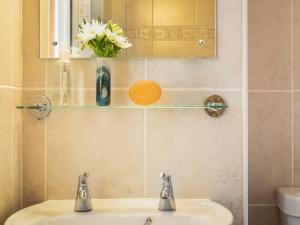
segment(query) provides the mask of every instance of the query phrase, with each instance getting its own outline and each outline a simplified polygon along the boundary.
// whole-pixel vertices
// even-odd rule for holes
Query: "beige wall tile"
[[[21,143],[22,137],[22,111],[17,109],[16,110],[16,106],[21,104],[22,100],[22,94],[21,90],[14,90],[13,93],[13,128],[12,126],[13,132],[13,144],[12,142],[13,148],[13,210],[16,211],[20,209],[21,207],[21,192],[22,194],[21,186],[22,178],[21,178],[22,152],[22,141]]]
[[[250,93],[249,100],[249,184],[249,202],[255,204],[276,204],[276,189],[281,186],[292,186],[292,172],[291,127],[291,93]]]
[[[2,4],[1,3],[0,13],[4,19],[1,22],[1,29],[2,31],[0,35],[0,69],[1,67],[0,76],[0,85],[9,85],[11,84],[12,72],[12,56],[13,58],[12,52],[12,48],[13,44],[11,40],[13,38],[12,27],[11,18],[12,20],[12,5],[13,1],[8,1]]]
[[[45,79],[46,71],[45,62],[37,58],[37,56],[27,56],[29,57],[24,56],[22,61],[23,65],[22,71],[23,75],[23,82],[22,80],[23,87],[45,87]]]
[[[23,111],[23,115],[22,121],[23,125],[22,134],[22,147],[23,175],[23,205],[24,207],[38,203],[39,203],[45,200],[45,159],[45,120],[40,121],[33,117],[27,112]],[[29,97],[35,95],[40,94],[44,94],[44,92],[38,91],[23,91],[23,102],[25,105]]]
[[[22,8],[22,35],[23,33],[22,40],[22,48],[23,56],[33,56],[37,57],[39,52],[39,4],[39,0],[26,0],[26,2],[23,1]]]
[[[0,155],[0,177],[1,181],[0,190],[0,224],[3,224],[5,219],[10,215],[12,208],[12,188],[13,177],[12,170],[13,172],[12,151],[12,106],[12,91],[9,89],[4,89],[0,88],[0,150],[1,148]]]
[[[12,79],[11,84],[14,86],[21,87],[22,83],[22,38],[22,16],[21,18],[22,12],[22,0],[14,0],[12,1],[13,5],[13,9],[12,22],[13,23],[12,30],[12,37],[11,42],[13,42],[12,47]]]
[[[148,146],[147,165],[148,173],[147,178],[148,196],[153,197],[159,196],[162,181],[159,177],[160,172],[166,172],[172,175],[175,193],[175,197],[180,198],[209,198],[223,204],[232,210],[235,215],[237,220],[241,222],[242,214],[242,116],[242,101],[240,93],[223,92],[219,93],[229,101],[229,109],[222,117],[215,119],[207,116],[204,110],[162,110],[158,111],[152,110],[148,111],[147,140]],[[210,92],[193,92],[185,94],[186,99],[193,99],[194,102],[204,102],[204,97],[213,94]]]
[[[23,63],[23,87],[45,87],[45,60],[39,59],[39,0],[27,0],[22,4],[23,14],[22,26],[23,32],[22,41]]]
[[[112,86],[115,87],[129,87],[136,81],[144,78],[145,74],[145,59],[116,59],[112,61]]]
[[[295,186],[300,186],[300,141],[298,137],[299,137],[300,133],[300,93],[296,92],[294,96],[294,180]]]
[[[143,197],[143,111],[109,110],[67,111],[57,111],[51,115],[48,121],[48,151],[48,199],[57,199],[74,198],[77,186],[78,176],[87,170],[90,174],[89,182],[92,198]],[[62,176],[58,174],[64,174],[68,176]]]
[[[249,225],[280,225],[280,219],[279,210],[277,207],[269,206],[250,206],[249,209]]]
[[[156,26],[184,26],[195,25],[195,0],[184,0],[186,1],[178,0],[153,0],[153,25]]]
[[[213,67],[214,63],[210,60],[186,59],[176,59],[171,60],[167,59],[152,59],[148,61],[148,72],[149,70],[148,78],[158,81],[162,87],[167,88],[174,88],[178,87],[185,88],[199,88],[203,87],[214,88],[240,88],[238,79],[234,79],[239,77],[238,71],[231,73],[221,73],[221,67],[226,70],[225,66],[215,63],[215,67]],[[228,68],[228,71],[234,69],[232,68]]]
[[[46,62],[45,70],[46,82],[47,88],[59,88],[60,86],[60,65],[58,60],[54,59],[47,59]],[[72,63],[72,67],[74,64],[74,68],[77,64],[77,62],[73,64]],[[80,70],[79,73],[82,73]],[[84,68],[83,66],[82,71]],[[74,69],[73,72],[75,71]],[[88,76],[87,74],[86,76]]]
[[[294,60],[293,64],[294,70],[294,88],[299,90],[300,88],[300,44],[300,38],[299,40],[300,34],[300,17],[299,13],[300,7],[300,2],[296,0],[293,0],[293,11],[294,9],[293,16],[293,40]]]
[[[11,195],[7,195],[7,192],[6,195],[2,196],[1,196],[0,213],[1,211],[0,216],[0,223],[1,225],[4,224],[5,220],[11,215]]]
[[[143,79],[145,72],[145,64],[144,59],[134,59],[136,60],[128,59],[111,59],[112,87],[130,87],[133,82],[140,79]],[[96,70],[98,65],[99,65],[96,59],[89,59],[87,60],[75,60],[71,65],[72,70],[74,75],[75,83],[74,82],[75,88],[91,88],[95,89],[96,81]],[[57,60],[47,60],[47,88],[59,88],[60,70],[60,66]]]
[[[96,92],[95,90],[85,89],[80,89],[80,90],[74,92],[74,103],[75,107],[78,106],[97,106],[96,103]],[[118,90],[120,91],[115,90],[111,92],[111,105],[114,106],[119,106],[134,105],[134,103],[130,100],[129,96],[128,91]],[[60,95],[59,90],[55,89],[53,89],[47,91],[47,95],[49,98],[52,104],[53,105],[57,106],[61,104],[60,101]]]
[[[253,0],[249,2],[249,89],[291,89],[291,70],[290,66],[291,60],[291,12],[290,8],[291,1],[273,0],[274,1],[264,0]]]
[[[1,5],[0,13],[4,19],[1,24],[1,28],[3,31],[0,36],[0,66],[1,70],[0,75],[0,85],[8,85],[21,86],[21,0],[11,0]]]

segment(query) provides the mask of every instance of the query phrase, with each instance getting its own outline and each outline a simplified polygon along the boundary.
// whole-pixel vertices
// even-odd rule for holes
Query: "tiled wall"
[[[15,109],[14,105],[20,103],[21,97],[21,13],[21,0],[14,0],[8,1],[0,0],[0,15],[6,19],[1,21],[0,46],[0,131],[0,224],[2,225],[7,217],[21,207],[21,131],[20,127],[21,123],[21,117],[20,112]]]
[[[249,0],[249,203],[250,225],[279,225],[279,211],[276,205],[276,189],[281,186],[298,186],[300,177],[299,168],[300,157],[299,153],[300,149],[299,142],[300,112],[299,104],[300,70],[299,66],[300,54],[300,2],[296,0]]]
[[[176,197],[199,198],[210,198],[223,204],[234,212],[237,225],[242,225],[243,184],[242,169],[243,146],[242,140],[242,5],[241,0],[231,0],[227,1],[218,1],[218,58],[213,60],[159,59],[119,59],[113,61],[113,101],[119,103],[128,103],[127,88],[136,80],[147,78],[156,80],[164,87],[163,103],[202,103],[206,97],[212,94],[220,94],[227,100],[230,107],[223,117],[216,119],[208,117],[203,110],[54,110],[49,118],[39,122],[26,113],[23,114],[23,202],[25,206],[48,199],[74,198],[76,190],[77,176],[84,171],[90,171],[89,184],[93,198],[144,197],[158,197],[161,185],[159,173],[165,171],[173,175]],[[38,58],[39,46],[38,0],[25,0],[23,4],[23,88],[24,102],[33,94],[47,94],[53,102],[57,102],[58,64],[53,60],[42,60]],[[78,60],[74,62],[77,74],[83,74],[85,78],[86,102],[94,102],[95,60]]]

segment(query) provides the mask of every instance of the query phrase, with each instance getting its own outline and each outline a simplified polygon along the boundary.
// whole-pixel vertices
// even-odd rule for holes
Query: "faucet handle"
[[[160,178],[164,179],[164,181],[167,175],[166,173],[160,173]]]
[[[82,175],[86,178],[89,177],[89,173],[87,172],[86,172]]]
[[[86,171],[84,174],[79,176],[79,183],[84,184],[88,183],[87,182],[87,179],[89,175],[88,171],[87,173]]]
[[[160,177],[164,180],[166,180],[171,178],[171,176],[165,173],[160,173]]]
[[[161,173],[160,176],[163,180],[163,185],[166,186],[172,186],[171,177],[171,176],[165,173]]]

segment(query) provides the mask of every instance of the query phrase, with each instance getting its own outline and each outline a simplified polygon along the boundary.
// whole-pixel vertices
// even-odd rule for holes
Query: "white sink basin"
[[[161,212],[157,210],[159,199],[106,199],[104,200],[93,200],[94,211],[87,213],[77,213],[73,212],[74,201],[70,200],[58,200],[48,201],[22,210],[14,214],[6,221],[5,225],[144,225],[147,218],[150,217],[152,220],[152,225],[232,225],[233,219],[231,212],[224,207],[212,201],[204,199],[176,199],[177,212]]]

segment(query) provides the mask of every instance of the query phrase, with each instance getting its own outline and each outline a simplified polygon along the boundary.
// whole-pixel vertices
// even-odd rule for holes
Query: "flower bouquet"
[[[96,101],[99,106],[106,106],[110,105],[111,99],[111,73],[110,58],[117,56],[119,52],[123,51],[128,48],[132,46],[132,44],[128,42],[128,38],[124,36],[124,32],[122,28],[117,24],[115,24],[111,21],[104,23],[98,20],[92,20],[90,23],[85,21],[82,22],[79,27],[79,32],[76,39],[79,43],[81,50],[89,49],[93,55],[99,58],[98,61],[99,65],[96,72],[97,73],[96,86]]]

